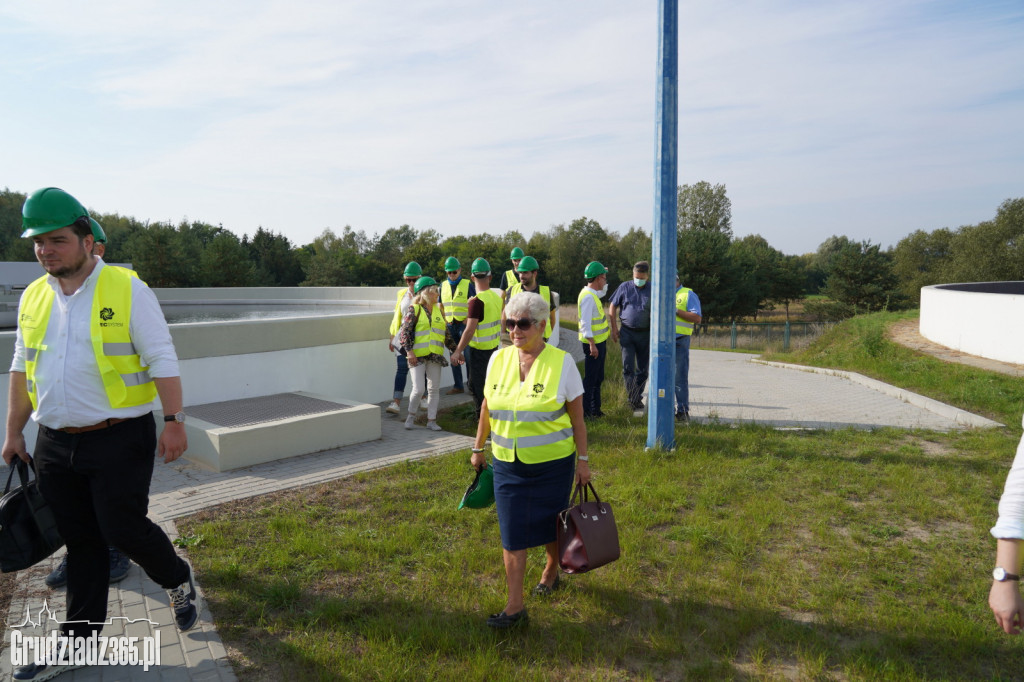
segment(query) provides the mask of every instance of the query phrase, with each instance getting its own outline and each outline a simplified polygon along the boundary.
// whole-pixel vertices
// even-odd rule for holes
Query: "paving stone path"
[[[986,420],[945,405],[857,375],[759,363],[751,355],[697,350],[691,353],[691,412],[696,421],[757,422],[784,428],[875,428],[887,426],[946,430],[986,425]],[[470,437],[418,428],[406,432],[399,417],[384,414],[381,440],[223,473],[212,473],[183,461],[156,467],[151,490],[150,516],[174,538],[178,534],[173,520],[227,501],[340,479],[356,472],[471,447]],[[77,670],[57,678],[65,682],[159,680],[208,681],[236,679],[204,600],[198,626],[188,633],[177,633],[166,594],[133,565],[126,579],[110,589],[109,613],[112,620],[102,634],[148,635],[158,630],[161,644],[161,666],[146,673],[139,667],[94,667]],[[10,679],[11,668],[9,646],[12,628],[28,621],[40,624],[20,627],[23,634],[42,634],[52,629],[53,623],[39,623],[44,603],[61,615],[64,607],[64,590],[48,590],[42,580],[60,561],[60,554],[18,575],[4,631],[4,647],[0,654],[0,680]],[[582,360],[582,353],[573,333],[563,329],[562,345]],[[442,396],[442,408],[470,400],[469,395]],[[153,624],[127,621],[148,618]]]

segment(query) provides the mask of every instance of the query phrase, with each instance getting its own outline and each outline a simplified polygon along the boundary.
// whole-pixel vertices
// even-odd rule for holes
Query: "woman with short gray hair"
[[[503,629],[524,625],[527,621],[523,590],[528,548],[544,545],[547,562],[533,594],[546,597],[559,586],[556,522],[558,513],[567,508],[573,483],[586,484],[590,479],[582,401],[583,381],[570,354],[544,342],[544,329],[549,320],[549,308],[541,295],[525,291],[512,297],[505,310],[507,327],[513,345],[493,353],[488,367],[481,412],[471,463],[479,472],[486,464],[484,445],[490,435],[491,440],[494,489],[508,590],[505,609],[487,619],[489,627]]]

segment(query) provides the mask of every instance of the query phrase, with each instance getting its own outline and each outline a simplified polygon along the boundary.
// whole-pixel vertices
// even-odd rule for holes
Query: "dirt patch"
[[[10,604],[16,584],[16,573],[4,573],[0,575],[0,614],[9,614]]]
[[[947,362],[953,362],[1018,377],[1024,376],[1024,365],[1017,365],[998,361],[973,355],[932,342],[921,335],[919,329],[919,320],[915,318],[896,321],[886,328],[886,337],[893,342],[921,353],[926,354]]]

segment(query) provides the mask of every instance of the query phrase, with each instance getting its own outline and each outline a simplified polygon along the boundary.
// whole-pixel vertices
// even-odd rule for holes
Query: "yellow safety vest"
[[[396,336],[400,328],[402,319],[401,310],[401,304],[409,288],[403,288],[398,290],[397,295],[397,300],[395,306],[393,317],[389,330],[390,336],[392,337]]]
[[[120,408],[141,405],[151,402],[157,397],[156,387],[134,346],[130,334],[132,292],[131,275],[126,269],[107,266],[100,270],[93,296],[90,320],[90,336],[98,369],[111,407]],[[35,380],[35,374],[41,355],[48,350],[44,342],[55,296],[54,291],[44,275],[32,283],[23,293],[19,322],[25,346],[27,387],[33,409],[38,409],[38,392]]]
[[[547,323],[544,334],[545,341],[550,338],[552,331],[552,326],[550,318],[551,299],[550,288],[544,285],[540,285],[538,291],[529,293],[538,293],[544,299],[548,306],[549,314],[545,319]],[[518,282],[509,289],[509,301],[515,295],[524,291],[522,282]]]
[[[529,464],[545,462],[569,456],[575,451],[572,425],[565,404],[558,402],[557,394],[566,352],[547,344],[534,362],[524,382],[520,382],[518,348],[507,347],[495,353],[485,383],[484,395],[487,401],[491,434],[492,451],[496,459],[511,463],[517,455],[519,460]]]
[[[468,312],[468,302],[469,280],[462,277],[453,292],[450,280],[446,278],[441,286],[441,299],[444,309],[444,320],[450,324],[453,320],[461,322],[466,319]]]
[[[415,336],[413,352],[416,357],[424,357],[430,354],[443,355],[446,326],[438,306],[434,306],[428,315],[421,305],[412,304],[415,311],[416,319]]]
[[[497,348],[500,342],[500,321],[502,306],[502,299],[494,290],[488,289],[484,291],[478,291],[476,297],[484,303],[484,316],[478,325],[469,344],[471,348],[485,350]]]
[[[680,311],[687,311],[688,294],[693,290],[681,286],[677,291],[675,299],[676,301],[676,309]],[[694,324],[686,321],[676,316],[675,319],[675,332],[677,336],[684,335],[692,335],[694,330]]]
[[[507,288],[505,292],[505,298],[507,301],[509,297],[508,293],[514,285],[519,282],[519,280],[515,269],[511,269],[505,272],[505,278]]]
[[[582,304],[584,297],[589,295],[595,300],[598,316],[591,319],[590,324],[591,330],[594,335],[593,339],[595,343],[600,343],[608,339],[610,335],[610,330],[606,314],[599,298],[592,288],[588,287],[584,287],[581,291],[578,300],[578,320],[582,320]],[[579,340],[584,343],[589,343],[583,333],[581,323],[578,335]]]

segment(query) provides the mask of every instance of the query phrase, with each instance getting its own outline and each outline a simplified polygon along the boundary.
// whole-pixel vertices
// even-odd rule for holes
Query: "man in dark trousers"
[[[648,261],[638,261],[633,268],[633,280],[621,283],[610,299],[609,318],[612,340],[620,343],[622,358],[622,371],[628,399],[635,416],[643,416],[643,396],[648,376],[650,339],[651,289],[648,285],[650,269]],[[621,314],[621,330],[617,324]]]
[[[33,193],[23,206],[23,237],[33,238],[36,257],[47,274],[29,285],[20,301],[14,358],[11,366],[6,436],[1,454],[8,465],[17,457],[29,461],[23,430],[30,417],[39,425],[34,455],[39,490],[51,508],[68,551],[67,613],[61,634],[81,638],[100,631],[107,615],[109,565],[108,542],[124,552],[156,583],[168,590],[177,627],[184,632],[194,626],[198,618],[191,566],[177,555],[168,536],[146,516],[155,454],[171,463],[187,449],[181,386],[176,355],[166,323],[153,291],[125,269],[109,266],[92,254],[94,240],[87,211],[74,197],[52,186]],[[30,664],[14,670],[13,680],[48,679],[64,671],[59,666]],[[152,412],[158,395],[166,423],[158,441]]]

